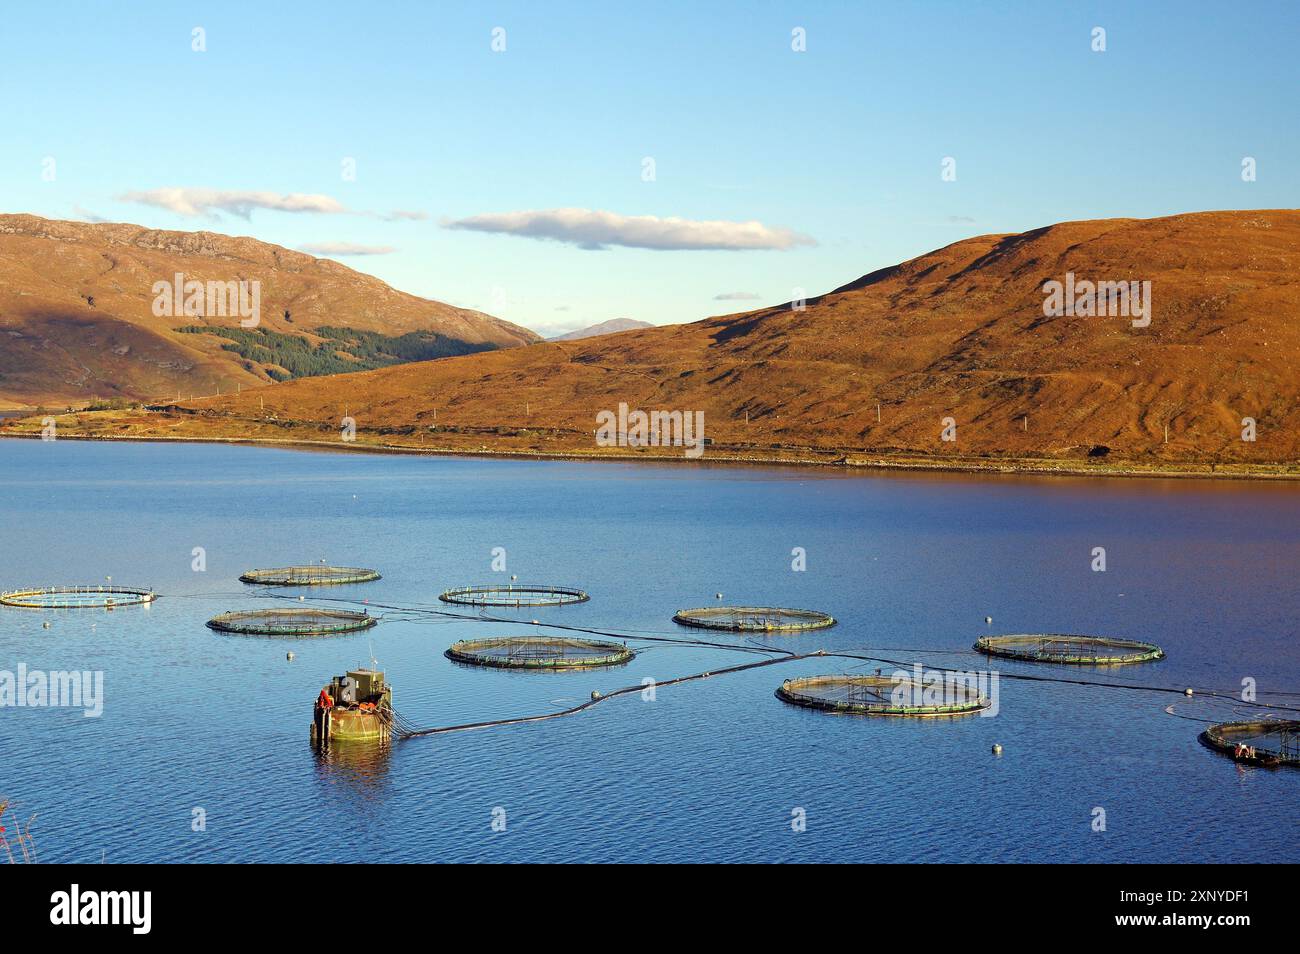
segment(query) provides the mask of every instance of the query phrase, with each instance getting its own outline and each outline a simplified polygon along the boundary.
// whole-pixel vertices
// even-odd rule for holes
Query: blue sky
[[[797,287],[815,295],[872,270],[972,235],[1022,230],[1062,220],[1234,208],[1296,207],[1300,167],[1299,5],[1160,3],[533,3],[529,4],[59,2],[6,6],[0,37],[5,130],[0,146],[0,210],[242,234],[294,248],[354,246],[392,251],[338,258],[410,292],[489,312],[549,334],[620,316],[666,324],[786,301]],[[213,211],[193,216],[138,200],[164,188],[326,197],[344,212]],[[489,232],[447,227],[462,219],[565,208],[607,213],[613,240],[599,249],[518,234],[521,222],[555,235],[555,222],[488,218]],[[616,244],[647,229],[667,244],[735,231],[700,222],[758,222],[759,249],[639,248]],[[690,220],[677,230],[635,221],[644,216]],[[1256,158],[1258,181],[1242,182],[1244,156]],[[956,181],[941,179],[943,157],[956,159]],[[1090,49],[1096,26],[1106,29],[1106,52]],[[806,52],[790,48],[795,27],[806,30]],[[491,49],[493,28],[505,28],[505,51]],[[192,50],[193,28],[205,30],[206,52]],[[356,159],[355,180],[342,177],[344,158]],[[655,160],[655,181],[643,180],[644,158]],[[46,157],[55,159],[53,182],[42,177]]]

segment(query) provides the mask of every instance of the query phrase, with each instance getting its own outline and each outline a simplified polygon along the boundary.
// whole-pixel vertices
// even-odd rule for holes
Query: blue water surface
[[[844,650],[967,668],[991,668],[968,648],[985,632],[1072,632],[1122,635],[1160,643],[1166,661],[1108,671],[998,662],[999,672],[1237,692],[1251,679],[1264,699],[1300,706],[1300,674],[1300,487],[1272,483],[846,474],[821,470],[385,456],[247,447],[0,440],[0,587],[111,581],[155,588],[161,597],[150,607],[54,612],[0,609],[0,669],[103,671],[103,717],[57,708],[0,708],[0,792],[29,816],[42,861],[1054,861],[1244,862],[1300,860],[1300,771],[1243,768],[1197,744],[1201,721],[1253,710],[1175,694],[1000,678],[996,716],[927,721],[837,716],[785,705],[772,694],[785,677],[884,665],[849,659],[806,659],[615,698],[569,718],[398,742],[387,751],[315,753],[308,738],[312,700],[328,678],[375,656],[395,688],[395,707],[407,721],[429,727],[557,710],[608,690],[761,659],[729,650],[654,643],[624,668],[562,674],[516,673],[455,666],[441,654],[456,639],[531,632],[534,627],[398,612],[378,604],[446,610],[436,595],[451,586],[521,580],[581,586],[591,602],[506,615],[636,634],[694,635],[670,622],[674,609],[726,602],[819,608],[841,620],[835,629],[728,644]],[[381,582],[290,594],[363,600],[389,617],[365,634],[294,642],[215,634],[203,622],[224,610],[284,605],[236,579],[246,568],[319,561],[378,568]],[[1106,572],[1092,570],[1094,547],[1106,548]],[[491,568],[496,547],[505,548],[507,571]],[[806,551],[806,571],[793,570],[795,547]]]

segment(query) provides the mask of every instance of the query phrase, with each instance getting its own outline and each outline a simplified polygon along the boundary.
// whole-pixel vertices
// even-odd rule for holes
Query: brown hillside
[[[261,281],[261,328],[296,335],[327,324],[397,335],[414,331],[435,331],[469,347],[510,347],[538,340],[533,333],[490,316],[399,292],[381,281],[333,262],[247,238],[200,232],[159,231],[128,224],[93,224],[49,220],[29,215],[0,215],[0,403],[72,402],[97,397],[158,398],[268,383],[264,369],[247,370],[238,356],[221,349],[222,339],[174,332],[177,327],[205,323],[193,317],[154,317],[152,285],[182,271],[188,280]],[[214,319],[237,327],[237,319]]]
[[[801,447],[852,458],[854,454],[1085,459],[1104,445],[1107,461],[1300,461],[1300,324],[1296,320],[1300,249],[1300,211],[1201,212],[1151,220],[1127,219],[1065,223],[1021,234],[977,237],[871,274],[794,310],[789,305],[697,322],[284,384],[247,395],[196,402],[178,414],[158,414],[112,425],[110,432],[260,437],[318,434],[329,440],[345,408],[357,421],[359,442],[491,449],[594,452],[595,414],[624,402],[639,409],[703,409],[716,456],[780,456]],[[1134,328],[1126,317],[1044,317],[1042,285],[1071,271],[1082,280],[1151,280],[1154,305],[1150,327]],[[1258,421],[1258,441],[1241,441],[1242,417]],[[944,416],[958,422],[957,442],[939,440]]]

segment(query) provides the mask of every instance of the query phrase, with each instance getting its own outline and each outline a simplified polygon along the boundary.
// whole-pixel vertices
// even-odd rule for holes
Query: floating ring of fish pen
[[[44,609],[112,608],[118,606],[135,605],[151,603],[156,597],[153,591],[127,587],[88,585],[73,585],[21,589],[0,593],[0,604],[14,607]]]
[[[1212,725],[1201,733],[1200,740],[1207,747],[1231,755],[1238,761],[1266,766],[1285,765],[1300,767],[1300,720],[1261,720],[1257,721],[1231,722]]]
[[[812,610],[775,607],[703,607],[678,610],[672,619],[679,624],[700,628],[735,631],[782,632],[804,631],[824,628],[835,625],[836,620],[828,614]]]
[[[961,680],[950,680],[932,685],[907,677],[901,679],[887,676],[834,674],[788,679],[776,691],[777,697],[790,704],[832,712],[866,715],[918,717],[966,715],[986,709],[991,704],[977,687]]]
[[[439,599],[444,602],[465,605],[510,607],[567,605],[589,601],[589,594],[579,589],[560,586],[524,584],[496,585],[453,588],[440,594]]]
[[[1152,643],[1117,638],[1059,634],[1026,634],[982,637],[974,645],[974,649],[989,655],[1038,662],[1075,665],[1119,665],[1158,660],[1166,655],[1160,647]]]
[[[321,585],[335,585],[368,582],[380,579],[381,575],[373,569],[354,567],[340,567],[320,565],[304,565],[273,568],[252,569],[239,576],[241,582],[268,586]]]
[[[445,655],[453,661],[472,665],[518,669],[551,670],[603,667],[627,663],[636,655],[623,643],[552,636],[525,636],[492,638],[459,641],[446,650]]]
[[[214,617],[205,624],[210,628],[222,632],[252,635],[298,637],[337,635],[366,629],[375,625],[378,619],[364,612],[309,608],[279,609],[229,612]]]

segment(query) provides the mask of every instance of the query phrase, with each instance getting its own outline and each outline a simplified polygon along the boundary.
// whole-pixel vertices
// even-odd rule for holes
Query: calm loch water
[[[833,716],[786,706],[772,695],[784,677],[878,665],[847,660],[802,660],[611,700],[576,716],[535,724],[409,740],[380,755],[318,756],[307,741],[312,699],[327,678],[374,655],[395,687],[394,706],[412,724],[442,725],[556,710],[608,689],[755,660],[744,653],[655,643],[625,668],[573,674],[519,674],[454,666],[441,655],[454,640],[532,630],[373,607],[388,618],[364,635],[295,642],[217,635],[202,624],[219,611],[280,605],[236,580],[245,568],[321,560],[380,569],[381,582],[305,593],[438,610],[437,594],[450,586],[518,579],[582,586],[593,598],[582,606],[525,611],[520,617],[643,634],[689,635],[669,621],[674,609],[725,601],[816,607],[842,620],[833,630],[761,640],[789,648],[862,651],[975,669],[989,664],[967,650],[984,632],[1096,632],[1154,640],[1169,652],[1165,662],[1102,672],[998,662],[997,670],[1166,686],[1300,691],[1300,487],[1241,483],[844,475],[808,470],[504,461],[308,453],[263,448],[0,440],[0,586],[112,581],[154,587],[162,596],[149,608],[51,613],[0,609],[0,669],[103,671],[103,717],[55,708],[0,708],[0,793],[36,815],[37,848],[44,861],[1039,861],[1300,861],[1300,771],[1241,768],[1197,744],[1198,718],[1232,715],[1231,708],[1167,694],[1001,679],[996,717],[924,721]],[[493,548],[506,548],[507,575],[491,570]],[[1090,570],[1096,546],[1106,547],[1107,572]],[[806,550],[807,570],[791,570],[793,548]],[[192,568],[201,546],[207,570]]]

